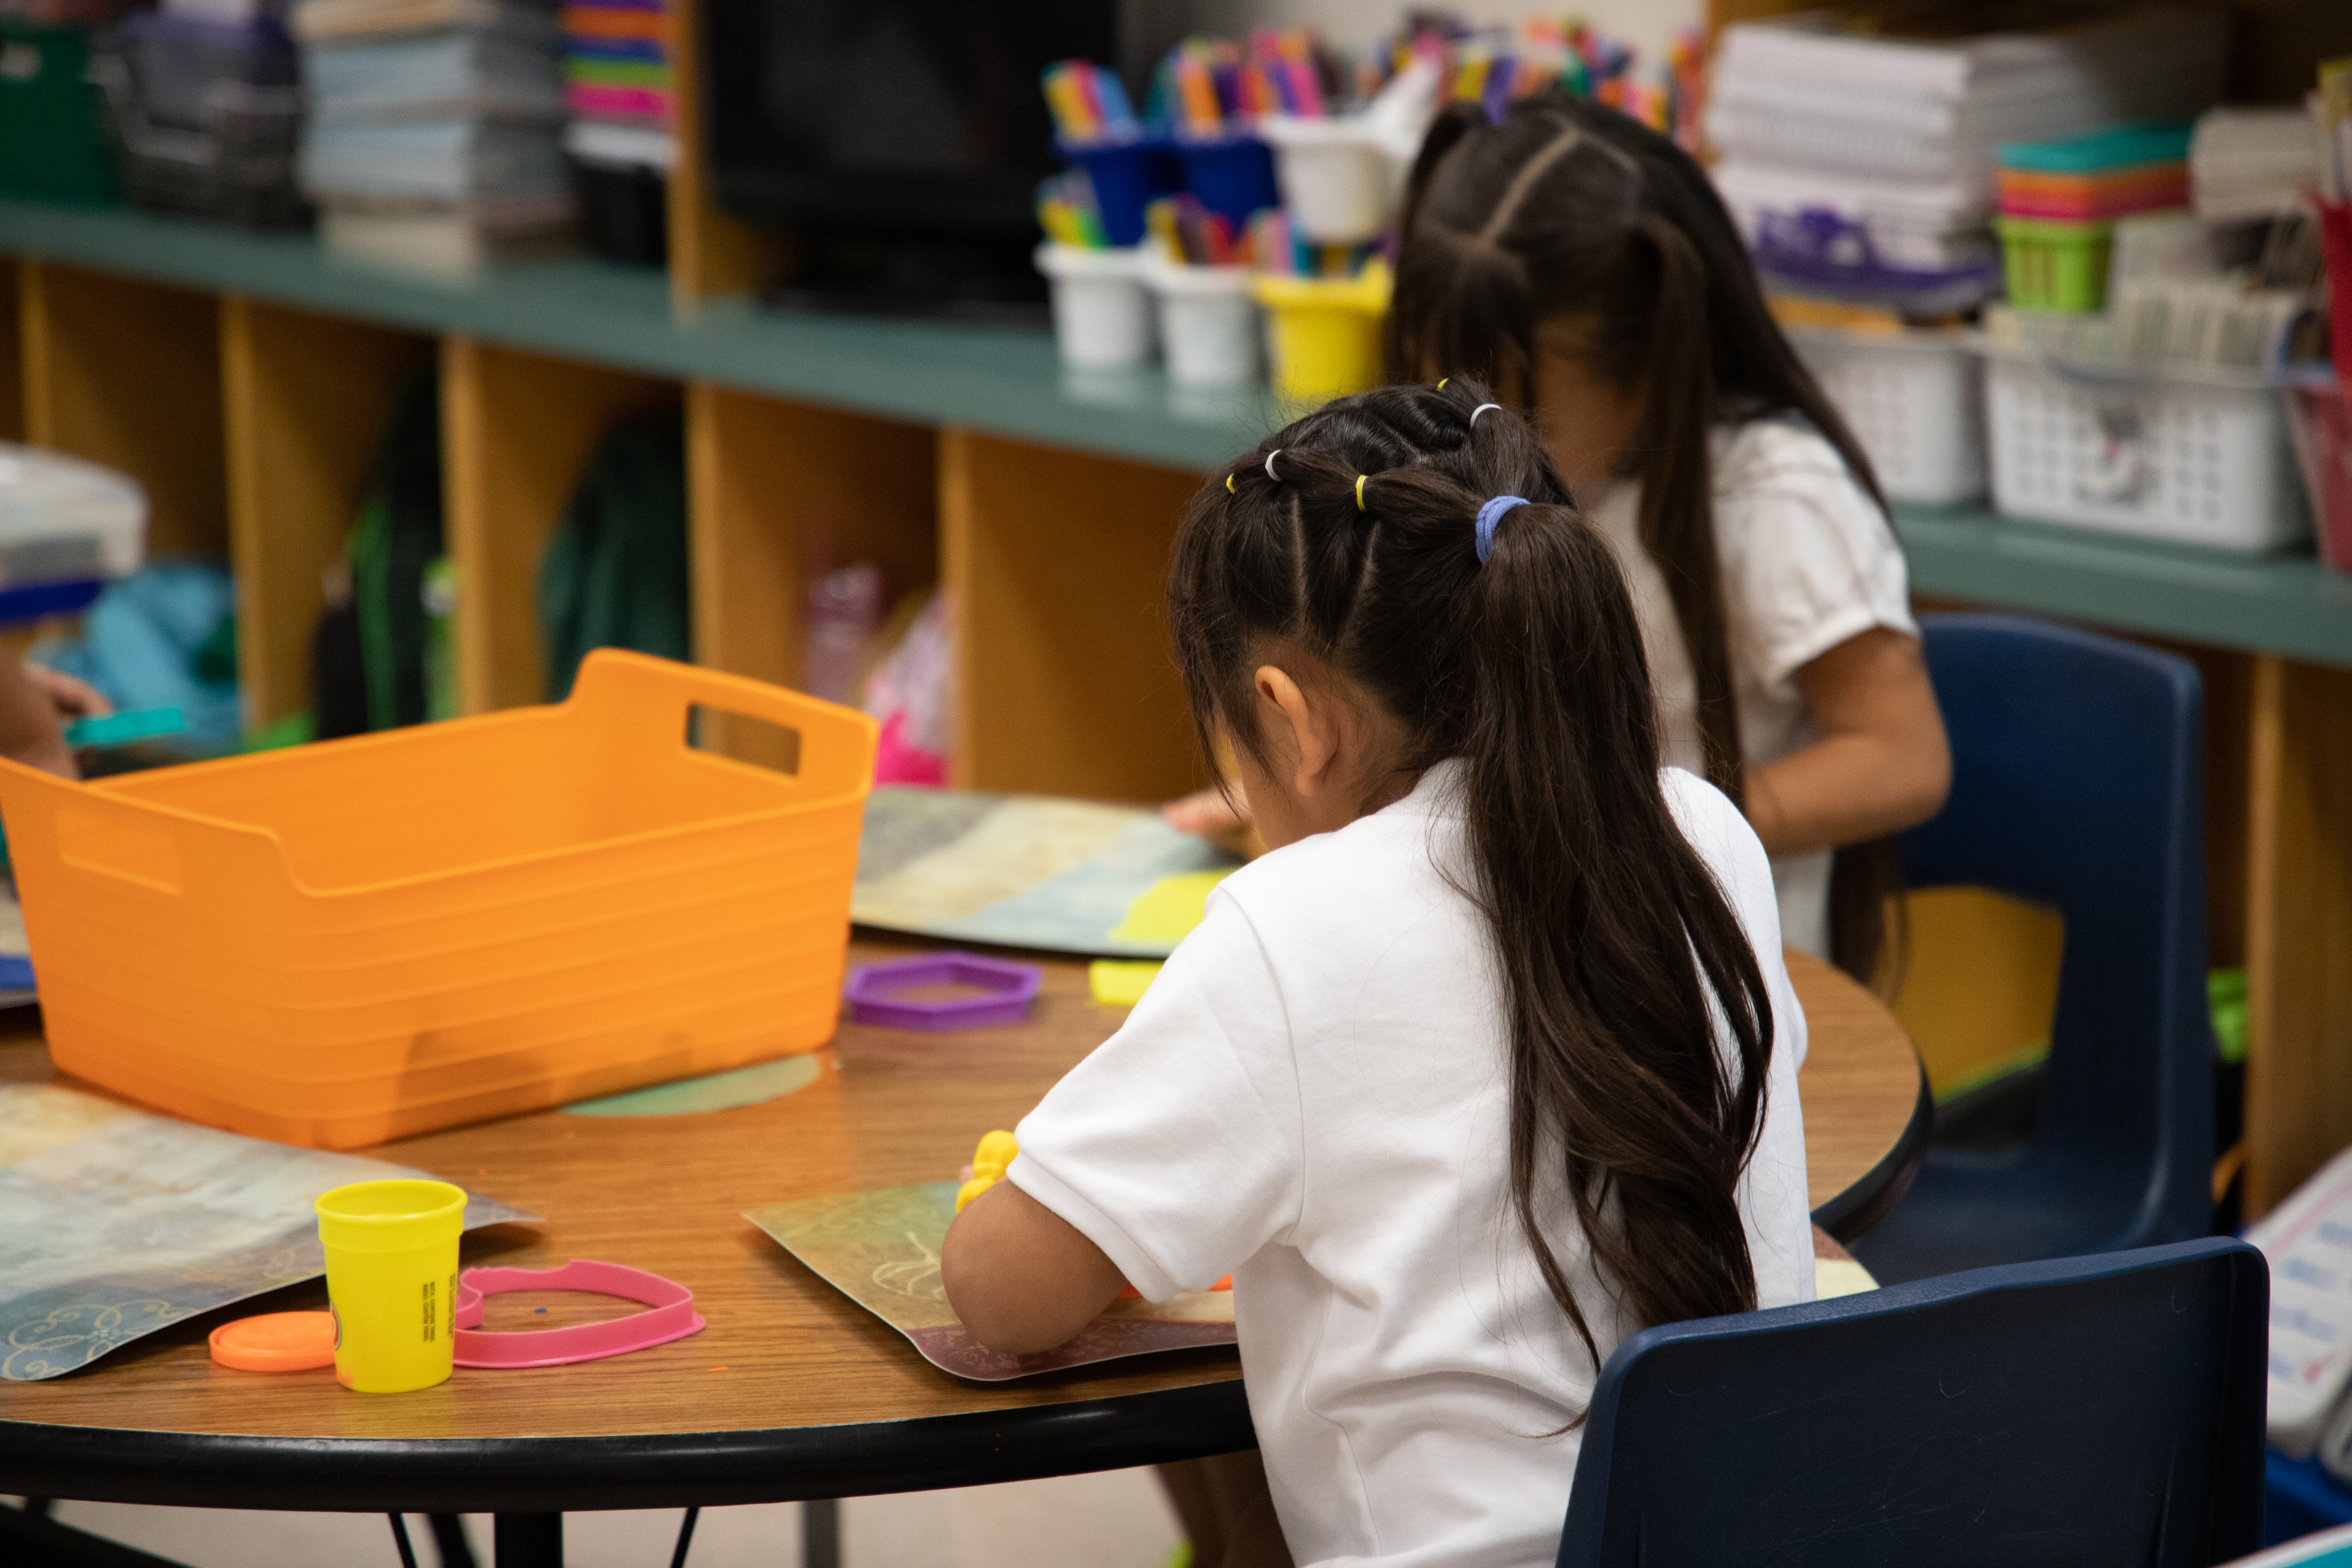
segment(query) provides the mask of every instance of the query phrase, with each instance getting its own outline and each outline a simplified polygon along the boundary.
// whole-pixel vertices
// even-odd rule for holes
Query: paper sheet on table
[[[201,1312],[324,1273],[312,1203],[319,1194],[344,1183],[427,1174],[377,1160],[271,1143],[134,1110],[97,1097],[49,1085],[0,1084],[0,1379],[35,1382],[75,1370],[133,1340]],[[491,1198],[469,1194],[466,1228],[538,1218]]]
[[[941,1182],[797,1201],[747,1211],[745,1215],[814,1273],[908,1339],[928,1361],[958,1376],[978,1381],[996,1381],[1155,1352],[1235,1342],[1231,1291],[1189,1292],[1157,1304],[1139,1300],[1118,1300],[1078,1336],[1051,1352],[1022,1356],[1003,1355],[974,1343],[949,1307],[939,1270],[939,1253],[953,1215],[957,1183]]]
[[[29,956],[29,944],[25,930],[21,904],[13,889],[0,882],[0,959],[26,960]],[[37,992],[29,988],[13,988],[0,982],[0,1009],[29,1005],[37,999]]]
[[[1113,957],[1164,958],[1199,919],[1209,886],[1238,864],[1237,857],[1199,837],[1176,831],[1153,811],[1051,797],[878,786],[868,798],[850,917],[860,925],[963,941]]]

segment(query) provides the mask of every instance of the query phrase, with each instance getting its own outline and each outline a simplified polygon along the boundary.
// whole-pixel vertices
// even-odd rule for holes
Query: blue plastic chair
[[[2260,1544],[2269,1271],[2255,1248],[2224,1237],[2126,1253],[2004,1266],[1801,1306],[1665,1325],[1625,1340],[1603,1368],[1591,1405],[1557,1563],[1561,1568],[2205,1568],[2254,1550]]]
[[[2059,911],[2064,921],[2063,954],[2051,1045],[2032,1132],[2021,1147],[1992,1153],[1931,1148],[1907,1196],[1852,1249],[1885,1284],[1995,1264],[2120,1250],[2210,1234],[2213,1048],[2207,995],[2201,777],[2201,687],[2196,668],[2182,658],[2064,627],[1990,616],[1938,616],[1923,619],[1926,658],[1953,746],[1953,784],[1945,809],[1901,840],[1909,886],[1979,885]]]

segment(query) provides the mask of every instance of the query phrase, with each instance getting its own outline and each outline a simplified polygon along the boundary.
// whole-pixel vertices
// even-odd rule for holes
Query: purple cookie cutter
[[[1043,971],[1034,966],[1007,963],[962,952],[950,952],[865,966],[853,971],[845,992],[854,1021],[908,1029],[945,1031],[1022,1021],[1040,987]],[[927,985],[961,985],[982,988],[987,994],[936,1000],[908,999],[902,993]]]

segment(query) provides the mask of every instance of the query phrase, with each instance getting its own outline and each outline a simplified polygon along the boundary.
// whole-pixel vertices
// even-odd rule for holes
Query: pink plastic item
[[[662,1277],[625,1266],[576,1258],[555,1269],[483,1268],[466,1270],[459,1278],[453,1326],[456,1365],[476,1368],[508,1369],[549,1366],[609,1357],[668,1342],[701,1331],[706,1321],[693,1310],[691,1291]],[[645,1303],[649,1310],[618,1319],[554,1330],[512,1332],[481,1331],[485,1296],[523,1289],[572,1289],[614,1296]]]

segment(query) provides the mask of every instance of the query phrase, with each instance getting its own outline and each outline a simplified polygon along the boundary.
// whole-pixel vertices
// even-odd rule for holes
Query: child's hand
[[[79,679],[28,660],[22,667],[30,684],[49,700],[61,721],[107,717],[115,712],[110,700],[94,687]]]
[[[103,697],[79,681],[0,653],[0,754],[71,780],[79,776],[75,758],[62,738],[63,719],[86,710],[85,704],[94,702],[100,714],[112,711]]]
[[[1212,786],[1161,805],[1163,818],[1179,831],[1215,839],[1237,834],[1247,826],[1247,800],[1239,784],[1232,785],[1230,799],[1226,792]]]

